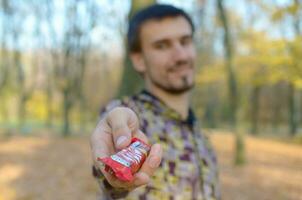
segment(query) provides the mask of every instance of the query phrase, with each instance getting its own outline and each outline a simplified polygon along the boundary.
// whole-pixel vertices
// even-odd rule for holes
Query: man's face
[[[194,63],[196,54],[192,38],[192,32],[191,27],[187,20],[183,17],[180,16],[176,17],[169,17],[159,20],[151,20],[142,25],[140,35],[141,47],[142,51],[132,56],[135,67],[138,71],[144,75],[144,78],[148,87],[156,87],[172,94],[181,94],[191,89],[194,85]]]

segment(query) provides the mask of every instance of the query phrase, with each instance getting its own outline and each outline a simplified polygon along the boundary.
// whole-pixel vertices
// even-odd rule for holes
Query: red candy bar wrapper
[[[105,166],[105,171],[110,173],[114,175],[119,179],[123,181],[132,181],[133,179],[133,174],[138,171],[144,162],[150,150],[151,146],[145,143],[141,140],[137,138],[133,138],[130,145],[128,147],[109,157],[102,158],[98,158],[98,160],[102,162]]]

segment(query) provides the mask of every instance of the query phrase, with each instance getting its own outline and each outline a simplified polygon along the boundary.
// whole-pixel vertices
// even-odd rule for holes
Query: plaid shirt
[[[193,112],[190,108],[187,120],[182,120],[180,114],[166,105],[156,97],[146,91],[143,91],[137,95],[119,100],[112,100],[104,109],[101,115],[118,106],[126,106],[135,111],[139,118],[141,130],[146,134],[151,143],[161,143],[163,150],[163,158],[159,168],[155,173],[148,185],[143,187],[138,188],[130,192],[118,190],[111,187],[99,170],[93,169],[94,175],[100,184],[102,192],[100,199],[115,199],[122,198],[132,200],[136,199],[145,200],[157,199],[164,200],[180,199],[209,200],[220,199],[220,193],[216,157],[207,137],[201,133],[197,121],[194,116]]]

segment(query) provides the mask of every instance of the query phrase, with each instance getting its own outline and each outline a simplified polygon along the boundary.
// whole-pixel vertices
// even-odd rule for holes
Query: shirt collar
[[[162,115],[168,118],[170,118],[193,126],[196,120],[196,118],[194,112],[190,107],[188,111],[188,115],[187,119],[183,120],[178,112],[168,106],[159,98],[150,92],[145,89],[144,88],[137,96],[137,98],[147,104],[152,108],[154,112]]]

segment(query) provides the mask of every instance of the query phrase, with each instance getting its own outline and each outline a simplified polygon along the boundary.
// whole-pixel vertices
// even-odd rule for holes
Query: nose
[[[180,61],[185,60],[187,59],[189,54],[188,53],[188,49],[187,49],[182,45],[179,43],[178,43],[174,45],[172,56],[174,61]]]

